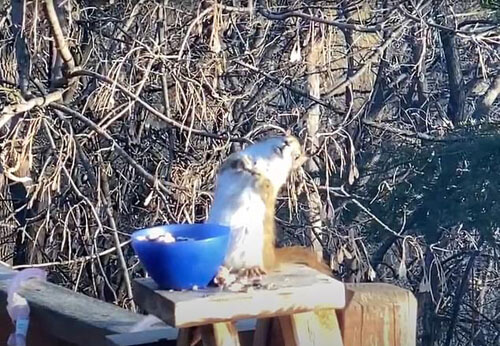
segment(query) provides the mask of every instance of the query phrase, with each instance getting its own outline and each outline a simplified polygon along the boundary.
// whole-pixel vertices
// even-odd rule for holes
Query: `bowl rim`
[[[137,236],[149,229],[160,228],[171,226],[177,227],[175,226],[206,225],[213,226],[228,230],[227,234],[218,235],[196,240],[189,241],[189,243],[194,242],[205,242],[214,239],[222,237],[229,237],[230,233],[230,228],[231,227],[215,223],[175,223],[173,224],[160,224],[143,228],[133,231],[130,235],[132,243],[140,240],[137,240]],[[158,242],[165,245],[174,244],[178,244],[179,242],[168,243]],[[185,241],[180,243],[186,243]]]

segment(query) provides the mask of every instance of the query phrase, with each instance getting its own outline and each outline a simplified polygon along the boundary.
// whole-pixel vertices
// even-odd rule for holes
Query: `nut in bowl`
[[[208,224],[180,224],[157,226],[136,231],[132,235],[132,247],[146,270],[159,287],[161,289],[169,289],[180,290],[207,287],[218,271],[219,267],[223,264],[228,246],[230,229],[224,225]]]

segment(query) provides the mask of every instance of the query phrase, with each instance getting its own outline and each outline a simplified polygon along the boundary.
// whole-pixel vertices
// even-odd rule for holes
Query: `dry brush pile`
[[[207,215],[217,167],[229,153],[260,137],[289,130],[301,138],[311,158],[304,170],[295,175],[280,200],[278,216],[281,243],[302,243],[323,251],[336,273],[347,281],[382,280],[410,287],[417,294],[424,319],[419,337],[426,346],[437,340],[444,344],[492,342],[500,329],[497,260],[498,233],[484,243],[478,232],[452,224],[430,236],[406,222],[420,214],[411,205],[390,207],[398,188],[425,169],[403,162],[419,154],[424,143],[452,143],[477,121],[494,122],[500,113],[497,100],[500,90],[498,8],[495,1],[285,1],[105,1],[13,0],[0,3],[0,260],[22,267],[33,265],[48,269],[54,282],[133,309],[130,279],[144,274],[130,248],[128,235],[135,229],[159,223],[202,222]],[[430,331],[425,321],[438,321]],[[471,275],[471,262],[478,268]],[[458,241],[441,243],[450,237]]]

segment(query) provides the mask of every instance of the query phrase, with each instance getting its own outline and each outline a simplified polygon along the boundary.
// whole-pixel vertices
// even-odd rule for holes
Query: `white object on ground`
[[[17,293],[23,282],[33,278],[38,278],[44,281],[46,280],[46,272],[42,270],[33,268],[29,268],[21,271],[16,274],[10,283],[8,288],[7,307],[8,314],[15,325],[15,330],[9,337],[7,344],[9,346],[26,346],[26,337],[29,325],[29,319],[30,309],[26,299]]]

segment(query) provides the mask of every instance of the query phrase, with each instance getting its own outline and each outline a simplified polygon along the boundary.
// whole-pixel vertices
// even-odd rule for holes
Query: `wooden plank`
[[[27,337],[26,344],[29,346],[75,346],[75,344],[66,342],[61,340],[55,336],[50,334],[42,327],[38,321],[30,321]],[[0,345],[7,345],[8,338],[13,331],[14,327],[6,310],[0,310]]]
[[[31,311],[31,319],[50,335],[55,335],[61,340],[79,345],[107,345],[106,335],[126,333],[138,322],[143,319],[144,315],[133,313],[112,304],[106,303],[51,283],[37,280],[26,281],[19,293],[28,300]],[[6,309],[8,284],[17,272],[0,264],[0,309]],[[176,329],[160,324],[152,329],[161,330],[167,335]]]
[[[173,339],[171,335],[166,336],[164,330],[158,329],[154,330],[149,330],[137,332],[118,334],[116,334],[105,336],[109,346],[137,346],[141,345],[154,346],[172,346],[176,345],[175,337],[174,335]]]
[[[285,345],[290,346],[320,346],[324,345],[339,346],[343,346],[342,335],[335,310],[323,309],[323,310],[301,313],[279,317],[280,323]]]
[[[239,335],[234,323],[230,322],[221,322],[202,326],[202,334],[203,346],[240,346]]]
[[[340,322],[345,346],[369,346],[373,345],[396,346],[412,346],[416,345],[417,302],[413,294],[408,290],[392,285],[380,283],[364,283],[360,284],[346,284],[346,289],[353,294],[344,310],[337,311]]]
[[[213,287],[196,291],[173,291],[159,290],[157,286],[152,279],[142,279],[134,281],[134,297],[137,304],[147,312],[155,315],[174,327],[183,327],[250,318],[262,318],[323,309],[336,309],[345,307],[345,289],[343,283],[302,265],[290,265],[280,271],[273,272],[263,277],[262,283],[264,287],[274,285],[273,289],[256,289],[249,292],[240,292],[222,291],[218,288]]]

